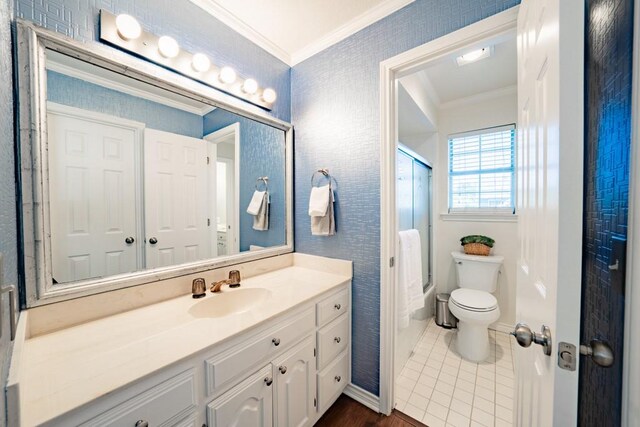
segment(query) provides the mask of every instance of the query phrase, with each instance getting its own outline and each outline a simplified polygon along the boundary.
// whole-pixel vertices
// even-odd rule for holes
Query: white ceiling
[[[457,65],[455,58],[460,55],[465,53],[465,51],[456,52],[438,61],[421,72],[421,78],[427,81],[426,85],[430,85],[433,92],[432,98],[436,104],[441,107],[450,102],[515,85],[517,81],[516,65],[517,57],[516,38],[512,37],[507,40],[494,45],[492,55],[488,58],[462,66]]]
[[[404,141],[413,136],[431,134],[436,130],[434,124],[428,118],[408,92],[403,85],[398,85],[398,136],[400,141]]]
[[[349,36],[414,1],[415,0],[190,0],[194,3],[287,64],[294,65]]]

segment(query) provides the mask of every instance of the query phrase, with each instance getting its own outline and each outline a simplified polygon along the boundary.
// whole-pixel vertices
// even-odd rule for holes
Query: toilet
[[[451,293],[448,305],[451,312],[458,319],[457,348],[461,357],[469,361],[478,362],[486,360],[490,353],[488,326],[498,320],[500,316],[500,310],[496,299],[492,294],[496,290],[499,271],[503,261],[503,256],[483,256],[469,255],[459,252],[451,252],[456,266],[458,288]]]

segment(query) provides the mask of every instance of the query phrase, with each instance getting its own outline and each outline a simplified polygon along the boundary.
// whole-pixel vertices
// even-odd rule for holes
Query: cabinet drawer
[[[349,298],[348,289],[343,289],[343,290],[332,295],[317,304],[317,325],[322,326],[342,314],[348,312]]]
[[[319,330],[317,334],[318,336],[318,370],[322,369],[341,352],[346,349],[349,341],[349,321],[348,316],[344,314]]]
[[[326,368],[318,374],[318,392],[319,412],[322,413],[327,409],[333,398],[340,394],[345,387],[349,382],[348,374],[349,370],[347,352],[345,352]]]
[[[136,422],[140,420],[147,421],[149,426],[163,426],[174,425],[195,410],[196,406],[194,383],[194,370],[188,370],[170,379],[165,381],[111,409],[83,424],[83,426],[135,426]]]
[[[214,394],[215,390],[244,372],[250,370],[259,363],[274,356],[281,351],[312,331],[314,327],[314,311],[312,307],[299,316],[295,317],[263,334],[229,350],[223,354],[217,355],[205,361],[206,380],[208,396]]]

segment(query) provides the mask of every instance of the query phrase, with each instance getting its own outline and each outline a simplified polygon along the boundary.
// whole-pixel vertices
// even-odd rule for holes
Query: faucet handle
[[[204,278],[197,278],[192,281],[192,297],[195,298],[201,298],[205,296],[206,294],[206,282]]]
[[[229,273],[229,277],[228,282],[230,287],[234,288],[240,286],[241,278],[239,270],[231,270]]]

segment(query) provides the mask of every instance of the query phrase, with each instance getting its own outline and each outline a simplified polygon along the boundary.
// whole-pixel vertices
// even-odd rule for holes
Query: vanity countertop
[[[22,346],[19,379],[21,425],[38,425],[59,416],[172,364],[229,339],[351,280],[351,274],[340,268],[337,274],[314,268],[311,262],[305,263],[243,279],[241,289],[264,288],[272,292],[269,299],[245,312],[217,318],[199,318],[189,313],[190,309],[200,302],[218,296],[208,292],[206,298],[194,299],[187,295],[25,340]],[[237,291],[224,287],[224,293]]]

